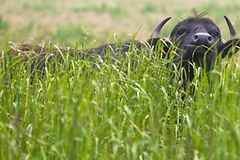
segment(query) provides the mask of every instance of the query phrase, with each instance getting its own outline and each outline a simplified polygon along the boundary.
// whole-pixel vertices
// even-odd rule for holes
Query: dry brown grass
[[[105,42],[112,41],[114,33],[121,35],[126,39],[132,38],[130,37],[137,32],[137,39],[146,39],[149,35],[153,27],[161,20],[167,16],[174,16],[168,26],[169,29],[165,29],[163,33],[164,37],[169,35],[169,31],[179,20],[192,14],[192,9],[194,8],[200,12],[206,11],[209,12],[209,16],[215,18],[217,14],[217,21],[221,20],[220,27],[226,27],[222,17],[224,15],[229,15],[240,27],[240,10],[234,15],[231,10],[221,9],[221,11],[211,10],[203,10],[216,2],[220,8],[225,6],[230,3],[222,0],[208,0],[196,1],[180,0],[182,1],[174,0],[163,1],[155,0],[151,1],[143,0],[100,0],[96,1],[90,0],[51,0],[51,2],[44,0],[40,1],[22,0],[21,1],[15,0],[8,1],[4,0],[0,2],[0,16],[11,25],[10,26],[7,31],[9,36],[8,39],[19,44],[23,41],[28,41],[32,38],[39,42],[44,42],[53,41],[57,43],[60,43],[56,37],[56,32],[59,26],[63,26],[69,24],[85,28],[87,32],[91,33],[90,36],[94,34],[93,40],[101,41],[105,38]],[[82,37],[77,38],[65,37],[75,45],[76,39],[81,41]],[[240,3],[237,1],[233,1],[235,5]],[[224,30],[224,36],[228,30]]]

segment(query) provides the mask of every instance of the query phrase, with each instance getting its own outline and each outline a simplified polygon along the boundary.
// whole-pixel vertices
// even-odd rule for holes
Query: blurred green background
[[[0,48],[4,49],[6,42],[11,41],[18,44],[23,42],[32,43],[47,43],[50,41],[55,44],[63,44],[66,46],[74,46],[76,42],[87,43],[86,47],[92,47],[104,43],[113,42],[116,35],[123,40],[131,39],[136,33],[136,39],[145,40],[149,37],[151,31],[157,23],[167,16],[173,16],[172,20],[163,28],[162,36],[168,37],[171,30],[176,23],[182,19],[187,17],[193,15],[192,9],[196,9],[198,13],[204,12],[208,12],[207,16],[213,19],[220,28],[225,39],[227,40],[229,33],[222,15],[227,15],[232,21],[236,28],[240,28],[240,0],[234,0],[229,1],[221,0],[200,0],[196,1],[182,0],[165,0],[167,1],[153,0],[94,0],[0,0],[0,39],[1,41]]]

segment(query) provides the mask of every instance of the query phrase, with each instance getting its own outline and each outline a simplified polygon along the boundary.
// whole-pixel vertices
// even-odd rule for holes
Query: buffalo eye
[[[182,36],[182,35],[187,33],[187,30],[183,29],[177,31],[177,36]]]
[[[213,36],[215,37],[219,37],[220,35],[221,34],[217,31],[215,32],[213,32]]]

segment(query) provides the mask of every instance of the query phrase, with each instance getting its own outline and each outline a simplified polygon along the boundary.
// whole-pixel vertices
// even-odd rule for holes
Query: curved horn
[[[238,38],[237,34],[231,22],[228,18],[229,17],[225,16],[224,17],[227,23],[230,33],[230,39],[234,39]]]
[[[160,31],[167,21],[168,22],[171,18],[172,17],[168,17],[166,18],[158,24],[156,26],[153,30],[151,34],[151,38],[159,38],[159,35]]]

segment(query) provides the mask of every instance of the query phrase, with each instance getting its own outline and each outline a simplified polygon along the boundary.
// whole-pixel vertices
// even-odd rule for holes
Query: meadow
[[[7,54],[0,60],[0,159],[115,159],[159,159],[163,160],[176,159],[204,160],[215,159],[240,159],[240,69],[237,55],[218,63],[208,75],[196,68],[195,72],[197,76],[190,85],[195,87],[195,94],[189,94],[190,88],[184,92],[176,81],[171,83],[171,75],[167,66],[170,61],[152,57],[152,53],[136,55],[134,46],[125,59],[101,61],[98,57],[93,61],[89,59],[80,59],[68,56],[64,57],[65,63],[51,62],[44,69],[44,76],[30,72],[29,62],[22,63],[19,57],[9,58]],[[184,0],[153,1],[141,0],[101,0],[97,1],[91,0],[50,0],[38,0],[34,1],[26,0],[0,0],[0,49],[6,53],[13,46],[23,43],[76,48],[80,49],[95,47],[102,44],[133,39],[147,40],[154,26],[165,17],[169,16],[173,17],[164,28],[160,36],[167,37],[174,25],[182,19],[192,15],[192,9],[195,8],[199,13],[207,11],[207,16],[212,18],[220,28],[224,39],[229,39],[229,32],[223,16],[228,15],[240,35],[240,2],[236,0],[231,1],[215,0],[190,1]],[[133,59],[137,64],[133,63]]]

